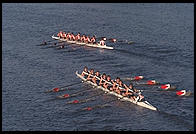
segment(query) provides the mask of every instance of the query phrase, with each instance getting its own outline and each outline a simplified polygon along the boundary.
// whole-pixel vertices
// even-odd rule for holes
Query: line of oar
[[[114,38],[110,38],[108,39],[105,37],[98,37],[100,38],[113,43],[124,43],[131,44],[135,42],[133,41],[123,40],[119,40]]]
[[[127,81],[125,80],[130,81],[136,81],[141,80],[145,77],[143,76],[134,76],[136,77],[127,78],[129,77],[125,78],[121,78],[121,79]]]
[[[57,41],[53,39],[54,40],[45,41],[42,43],[38,45],[47,45],[53,42],[53,41]]]
[[[54,92],[55,92],[63,91],[68,90],[63,88],[69,87],[75,85],[83,83],[81,82],[77,82],[75,83],[74,83],[60,87],[56,87],[52,89],[45,91],[45,93]]]
[[[73,100],[66,103],[67,104],[74,104],[87,102],[91,100],[93,100],[97,97],[101,95],[105,94],[105,92],[102,92],[102,93],[91,96],[85,99],[79,100]]]
[[[123,98],[124,97],[120,98],[114,99],[102,104],[100,104],[93,106],[86,107],[81,109],[83,111],[84,110],[88,110],[89,111],[97,108],[101,108],[112,102],[116,101]]]
[[[75,92],[71,94],[65,94],[55,97],[57,98],[64,99],[76,96],[82,93],[87,91],[92,90],[92,87],[79,91]]]

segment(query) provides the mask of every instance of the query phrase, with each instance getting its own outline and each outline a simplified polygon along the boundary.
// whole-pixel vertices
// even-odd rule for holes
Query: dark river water
[[[63,86],[82,81],[74,75],[77,70],[81,72],[84,66],[110,74],[112,78],[118,77],[123,78],[139,75],[146,77],[141,82],[154,79],[160,82],[167,82],[177,87],[177,89],[184,89],[194,92],[194,12],[193,4],[180,3],[176,4],[147,3],[143,4],[129,3],[87,4],[51,4],[4,4],[2,6],[2,112],[2,130],[8,131],[19,130],[26,131],[43,130],[48,131],[57,130],[82,131],[99,130],[152,131],[194,131],[194,95],[185,97],[179,97],[173,92],[147,92],[158,90],[158,87],[137,87],[145,90],[143,94],[148,102],[159,109],[159,112],[150,110],[125,101],[114,101],[103,107],[99,107],[90,111],[80,109],[91,106],[101,105],[116,98],[115,96],[104,94],[96,97],[92,100],[85,103],[75,104],[66,104],[66,102],[76,99],[84,99],[103,92],[88,85],[83,83],[78,84],[68,87],[66,91],[55,93],[44,93],[45,91],[56,87]],[[98,37],[104,36],[109,38],[113,37],[122,40],[134,41],[134,44],[119,43],[113,44],[108,42],[108,46],[113,46],[115,50],[106,50],[75,45],[65,44],[65,49],[48,48],[47,46],[37,46],[45,40],[51,40],[51,36],[61,30],[67,31],[84,33],[88,35],[94,34]],[[56,96],[61,95],[66,93],[71,94],[75,92],[84,90],[89,88],[93,89],[84,92],[74,97],[66,99],[56,99]]]

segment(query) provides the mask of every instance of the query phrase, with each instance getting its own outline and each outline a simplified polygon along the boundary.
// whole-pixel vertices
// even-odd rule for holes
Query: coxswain
[[[104,84],[103,83],[103,87],[111,91],[112,91],[112,85],[109,83],[113,83],[111,82],[111,78],[109,74],[106,78],[106,80]]]
[[[96,41],[95,34],[91,39],[90,41],[92,44],[96,44]]]
[[[96,75],[92,78],[92,82],[97,85],[99,84],[100,78],[100,74],[98,70],[95,74]]]
[[[88,73],[88,68],[85,66],[83,71],[81,75],[86,79],[87,79],[89,72]]]
[[[75,40],[78,41],[80,41],[80,34],[79,32],[76,36]]]
[[[104,72],[102,76],[101,74],[101,78],[99,83],[100,87],[101,85],[102,87],[105,82],[106,78],[106,74]]]
[[[138,102],[140,102],[144,101],[144,97],[143,94],[142,96],[140,92],[135,100]]]
[[[88,75],[87,80],[88,81],[92,81],[92,79],[94,75],[94,69],[91,69]]]

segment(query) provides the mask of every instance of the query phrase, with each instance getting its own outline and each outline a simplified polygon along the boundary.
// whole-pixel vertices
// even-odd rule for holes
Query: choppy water
[[[194,97],[177,97],[174,92],[159,92],[154,93],[148,92],[143,93],[148,101],[153,105],[157,107],[161,112],[152,111],[127,102],[117,101],[110,103],[110,105],[103,108],[98,108],[91,111],[77,111],[87,106],[91,106],[102,104],[115,98],[114,96],[108,95],[104,95],[98,96],[95,100],[80,104],[64,104],[68,101],[87,98],[102,91],[94,89],[72,98],[64,100],[55,99],[56,95],[61,95],[65,93],[71,93],[89,88],[89,86],[84,84],[80,84],[70,87],[68,91],[47,94],[43,92],[51,88],[70,84],[81,80],[74,75],[76,70],[81,70],[85,66],[109,74],[114,78],[118,76],[122,78],[138,75],[143,75],[147,80],[154,79],[160,82],[168,82],[178,87],[178,89],[185,89],[194,92],[194,48],[193,44],[194,38],[193,4],[187,4],[183,3],[175,4],[131,4],[110,4],[29,4],[18,4],[2,4],[2,12],[2,87],[2,130],[45,130],[49,131],[54,130],[117,130],[146,131],[153,130],[164,131],[171,130],[186,131],[193,130],[194,118]],[[122,40],[130,40],[137,43],[131,45],[119,43],[107,45],[114,46],[115,50],[104,50],[73,45],[66,45],[66,48],[62,50],[40,46],[35,46],[46,40],[50,40],[51,35],[58,32],[60,30],[85,33],[91,35],[96,34],[99,38],[100,36],[113,37]],[[157,88],[146,88],[146,90],[154,90]]]

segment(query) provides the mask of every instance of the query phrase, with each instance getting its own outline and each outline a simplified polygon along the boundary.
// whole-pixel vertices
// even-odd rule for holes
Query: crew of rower
[[[65,39],[66,39],[70,41],[76,41],[89,44],[92,44],[104,46],[106,45],[105,42],[106,38],[102,38],[99,42],[98,40],[98,43],[96,43],[96,39],[95,34],[93,37],[87,36],[83,34],[84,35],[80,35],[80,33],[79,33],[76,35],[72,34],[74,33],[66,32],[68,33],[61,31],[56,35],[60,38]]]
[[[138,90],[134,88],[132,83],[128,86],[122,82],[122,81],[118,76],[115,80],[111,80],[111,76],[104,73],[101,75],[99,71],[94,72],[94,69],[92,69],[89,71],[87,67],[84,67],[84,69],[81,75],[88,81],[90,81],[97,85],[98,86],[102,86],[104,88],[108,89],[109,91],[113,91],[117,93],[118,94],[122,95],[123,97],[127,97],[134,101],[144,101],[144,96],[142,95],[141,94],[140,90]]]

